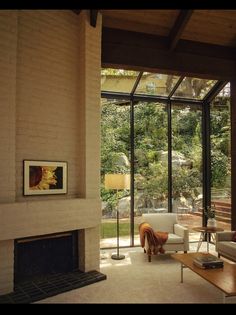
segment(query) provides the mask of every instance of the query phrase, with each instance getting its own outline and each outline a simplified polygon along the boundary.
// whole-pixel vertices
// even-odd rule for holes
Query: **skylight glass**
[[[107,69],[102,69],[101,74],[101,87],[102,91],[127,93],[131,93],[132,90],[135,82],[139,73],[139,72],[135,71],[118,69],[114,69],[106,68]]]
[[[144,72],[135,92],[135,94],[142,94],[149,95],[168,96],[173,88],[177,82],[179,78],[178,76],[162,74],[156,73]]]
[[[218,81],[214,80],[202,79],[189,77],[185,77],[173,95],[173,98],[177,97],[180,98],[186,98],[191,99],[202,100],[210,90],[216,83]]]
[[[101,89],[104,94],[110,94],[114,93],[115,98],[119,93],[121,98],[123,93],[125,98],[128,98],[132,96],[139,98],[147,98],[151,96],[158,99],[158,96],[161,100],[186,101],[200,102],[206,99],[213,88],[217,88],[216,83],[219,81],[215,80],[203,79],[191,77],[184,77],[183,80],[180,76],[157,73],[145,72],[141,72],[137,71],[120,69],[104,68],[101,72]],[[108,98],[112,97],[111,94]]]

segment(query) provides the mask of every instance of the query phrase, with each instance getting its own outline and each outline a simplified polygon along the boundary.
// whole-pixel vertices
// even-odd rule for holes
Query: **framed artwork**
[[[37,195],[58,194],[67,194],[67,162],[49,161],[45,161],[23,160],[24,166],[24,195]]]

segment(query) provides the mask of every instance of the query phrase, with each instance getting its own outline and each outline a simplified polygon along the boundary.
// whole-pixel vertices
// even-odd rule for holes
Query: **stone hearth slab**
[[[13,293],[8,294],[0,296],[0,304],[26,304],[41,300],[61,293],[82,287],[96,282],[101,281],[106,279],[106,275],[103,274],[97,271],[84,272],[78,271],[68,273],[64,274],[56,274],[47,276],[32,280],[33,281],[28,281],[17,284]]]

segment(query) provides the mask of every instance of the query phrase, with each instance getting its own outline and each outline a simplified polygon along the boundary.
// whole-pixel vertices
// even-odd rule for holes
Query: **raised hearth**
[[[31,303],[37,301],[65,292],[79,288],[100,281],[107,279],[105,275],[97,271],[82,272],[80,271],[68,272],[70,273],[52,275],[31,281],[22,282],[16,286],[14,291],[15,292],[0,296],[0,304],[17,304],[24,303],[22,304]]]

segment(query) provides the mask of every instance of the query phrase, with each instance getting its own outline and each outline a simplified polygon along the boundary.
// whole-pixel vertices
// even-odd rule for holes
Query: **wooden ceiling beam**
[[[90,24],[92,27],[96,27],[97,22],[98,10],[90,10]]]
[[[235,50],[215,45],[203,44],[202,42],[198,47],[197,43],[180,40],[177,50],[171,51],[166,48],[167,39],[159,36],[114,29],[103,28],[102,47],[102,66],[109,67],[139,70],[140,71],[158,71],[164,73],[183,75],[193,76],[211,79],[229,80],[236,77],[236,58]]]
[[[136,32],[115,29],[103,27],[102,34],[102,41],[105,42],[117,43],[121,43],[128,46],[132,45],[146,47],[168,51],[167,47],[168,43],[168,39],[167,37],[155,35]],[[236,60],[236,48],[204,43],[186,40],[180,40],[175,50],[175,53],[184,53],[200,55],[225,59]]]
[[[90,18],[90,24],[92,27],[96,27],[97,21],[98,11],[100,10],[89,10]],[[77,15],[79,15],[82,10],[71,10]]]
[[[169,48],[171,51],[174,50],[178,43],[184,30],[192,15],[194,10],[181,10],[177,18],[173,27],[170,32],[169,37]]]

